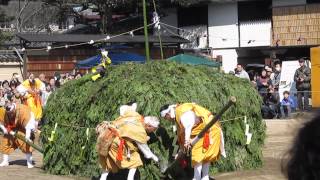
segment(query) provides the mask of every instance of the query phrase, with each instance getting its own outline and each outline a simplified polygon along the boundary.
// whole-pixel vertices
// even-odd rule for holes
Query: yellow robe
[[[27,106],[21,104],[16,106],[16,116],[14,121],[10,120],[9,119],[4,108],[0,108],[0,123],[4,125],[7,128],[13,121],[15,125],[14,131],[15,129],[20,135],[25,136],[25,127],[29,121],[30,120],[31,112],[30,108]],[[30,153],[32,152],[32,148],[24,142],[11,136],[12,135],[5,135],[1,137],[0,146],[0,152],[3,154],[11,154],[14,150],[18,148],[24,153]]]
[[[192,153],[192,166],[200,163],[204,163],[213,162],[218,160],[220,152],[221,134],[221,127],[219,121],[211,127],[209,131],[209,135],[210,143],[208,149],[204,148],[203,143],[204,145],[204,138],[201,138],[192,148],[191,155]],[[207,124],[214,118],[210,111],[194,103],[187,103],[176,106],[176,122],[178,126],[177,131],[178,129],[178,140],[181,148],[184,146],[185,131],[183,126],[180,121],[181,116],[188,111],[192,111],[199,117],[201,122],[193,127],[191,134],[191,139],[197,136],[200,132],[205,126]]]
[[[41,98],[39,94],[29,94],[25,97],[26,99],[25,104],[30,107],[35,116],[36,121],[40,121],[42,117],[42,109]],[[29,80],[25,80],[22,84],[24,88],[28,90],[32,90],[33,88],[37,90],[40,90],[44,87],[43,82],[40,81],[42,80],[36,79],[35,80],[35,86],[33,87],[31,87]]]
[[[95,81],[100,78],[101,78],[101,77],[100,73],[97,73],[97,69],[100,68],[106,69],[106,68],[110,63],[111,65],[111,59],[108,57],[104,57],[103,54],[101,58],[103,58],[106,60],[102,60],[102,62],[96,66],[92,68],[92,73],[95,74],[91,77],[93,81]]]
[[[115,173],[119,171],[119,169],[127,169],[136,168],[143,165],[139,152],[138,148],[134,141],[146,144],[149,138],[148,137],[143,124],[143,116],[135,112],[129,112],[122,116],[121,116],[114,121],[112,123],[118,132],[119,136],[114,139],[110,147],[109,151],[108,156],[99,156],[100,164],[104,170]],[[123,159],[120,161],[117,159],[120,142],[121,137],[125,141],[123,155]],[[130,154],[130,158],[128,158],[128,154]]]

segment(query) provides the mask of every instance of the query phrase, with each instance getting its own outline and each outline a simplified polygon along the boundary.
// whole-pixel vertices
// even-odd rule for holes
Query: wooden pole
[[[143,11],[144,23],[144,27],[145,43],[146,59],[147,63],[148,62],[150,61],[150,53],[149,44],[147,24],[147,13],[146,4],[146,0],[143,0]]]

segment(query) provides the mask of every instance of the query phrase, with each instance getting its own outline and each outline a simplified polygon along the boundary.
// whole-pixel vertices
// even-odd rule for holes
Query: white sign
[[[297,100],[296,95],[297,91],[296,88],[296,84],[294,80],[294,75],[296,70],[300,67],[299,64],[298,60],[294,60],[296,61],[283,61],[282,64],[281,76],[280,78],[279,93],[280,101],[282,101],[283,97],[283,92],[285,91],[289,91],[290,93],[291,98],[293,99],[295,103],[295,108],[297,105]],[[308,61],[307,66],[311,67],[310,61]]]

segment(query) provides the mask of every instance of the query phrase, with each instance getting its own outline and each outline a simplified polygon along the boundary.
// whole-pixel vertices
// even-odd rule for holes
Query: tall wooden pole
[[[147,13],[146,4],[146,0],[143,0],[143,9],[144,23],[144,27],[145,43],[146,59],[147,62],[151,61],[150,60],[150,56],[149,43],[148,34],[147,19]]]

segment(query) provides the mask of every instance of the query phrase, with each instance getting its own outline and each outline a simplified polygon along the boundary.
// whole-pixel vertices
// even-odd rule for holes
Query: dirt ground
[[[240,180],[244,179],[249,180],[284,180],[285,178],[281,172],[281,164],[292,142],[294,135],[296,131],[295,131],[299,126],[301,121],[295,120],[266,120],[267,130],[267,138],[265,142],[265,146],[263,150],[264,164],[263,168],[255,170],[241,171],[219,174],[213,177],[217,180]]]
[[[282,175],[280,166],[283,158],[287,151],[291,143],[295,133],[297,129],[305,120],[297,118],[298,119],[282,120],[266,120],[267,128],[267,137],[263,151],[264,159],[264,164],[263,168],[255,170],[245,171],[240,171],[229,173],[218,174],[214,176],[216,180],[240,180],[244,179],[249,180],[283,180],[286,178]],[[33,158],[36,163],[35,168],[31,169],[26,169],[26,163],[24,159],[24,155],[19,151],[16,151],[10,158],[10,166],[6,167],[0,168],[0,179],[4,180],[62,180],[79,179],[79,178],[56,176],[45,174],[40,168],[42,163],[41,160],[42,159],[41,154],[35,152]]]

